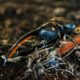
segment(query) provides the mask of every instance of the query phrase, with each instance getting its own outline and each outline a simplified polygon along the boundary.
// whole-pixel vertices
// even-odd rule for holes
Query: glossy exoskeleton
[[[19,47],[22,45],[29,39],[33,36],[35,36],[39,38],[40,40],[44,40],[46,42],[45,47],[49,47],[47,46],[51,43],[53,43],[53,45],[55,45],[57,40],[65,35],[69,35],[70,34],[74,31],[75,27],[75,24],[69,23],[71,24],[65,24],[61,21],[55,20],[50,20],[50,21],[42,25],[38,28],[28,33],[27,33],[18,40],[12,47],[8,53],[5,57],[5,59],[4,63],[6,63],[7,60],[12,57]],[[26,52],[26,55],[29,54],[29,51],[34,51],[34,48],[31,48],[30,50]],[[43,44],[40,44],[37,46],[38,45],[34,46],[35,48],[36,46],[38,47],[43,47]]]

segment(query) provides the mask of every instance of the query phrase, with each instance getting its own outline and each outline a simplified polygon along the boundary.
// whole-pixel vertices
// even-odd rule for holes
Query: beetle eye
[[[74,29],[75,27],[75,25],[73,24],[67,24],[66,26],[67,28],[71,28]]]

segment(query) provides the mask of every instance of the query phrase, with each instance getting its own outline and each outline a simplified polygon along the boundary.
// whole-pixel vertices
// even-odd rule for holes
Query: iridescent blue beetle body
[[[72,31],[76,28],[75,24],[71,24],[73,23],[69,24],[66,24],[66,27],[67,31]]]
[[[56,40],[54,39],[58,38],[58,33],[55,31],[44,29],[42,29],[39,33],[39,37],[42,39],[49,41]]]
[[[52,30],[52,26],[49,25],[49,23],[47,25],[44,25],[49,27],[48,29],[46,27],[40,30],[40,31],[38,31],[38,36],[39,36],[39,38],[40,38],[47,41],[47,42],[49,42],[57,39],[57,38],[59,38],[59,34],[64,35],[64,34],[67,34],[73,32],[76,27],[75,24],[72,23],[66,24],[65,25],[63,23],[59,25],[55,25],[59,27],[58,30]],[[58,31],[61,32],[58,34]],[[53,26],[56,29],[55,26]],[[51,24],[51,23],[50,23]],[[48,25],[49,25],[49,26]]]

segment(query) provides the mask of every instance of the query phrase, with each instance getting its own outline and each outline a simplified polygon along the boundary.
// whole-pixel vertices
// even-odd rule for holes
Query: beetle
[[[54,41],[61,39],[59,38],[63,38],[61,37],[65,35],[63,34],[67,35],[71,33],[71,31],[72,33],[75,28],[75,25],[73,24],[65,24],[61,21],[55,20],[51,20],[46,23],[42,25],[38,28],[28,33],[27,33],[18,40],[11,48],[8,53],[5,57],[4,64],[5,64],[8,59],[12,57],[19,47],[29,40],[31,38],[34,36],[39,37],[39,39],[44,40],[48,43],[45,45],[49,45],[51,43],[55,43],[53,44],[57,43]],[[27,53],[26,54],[27,56]]]

